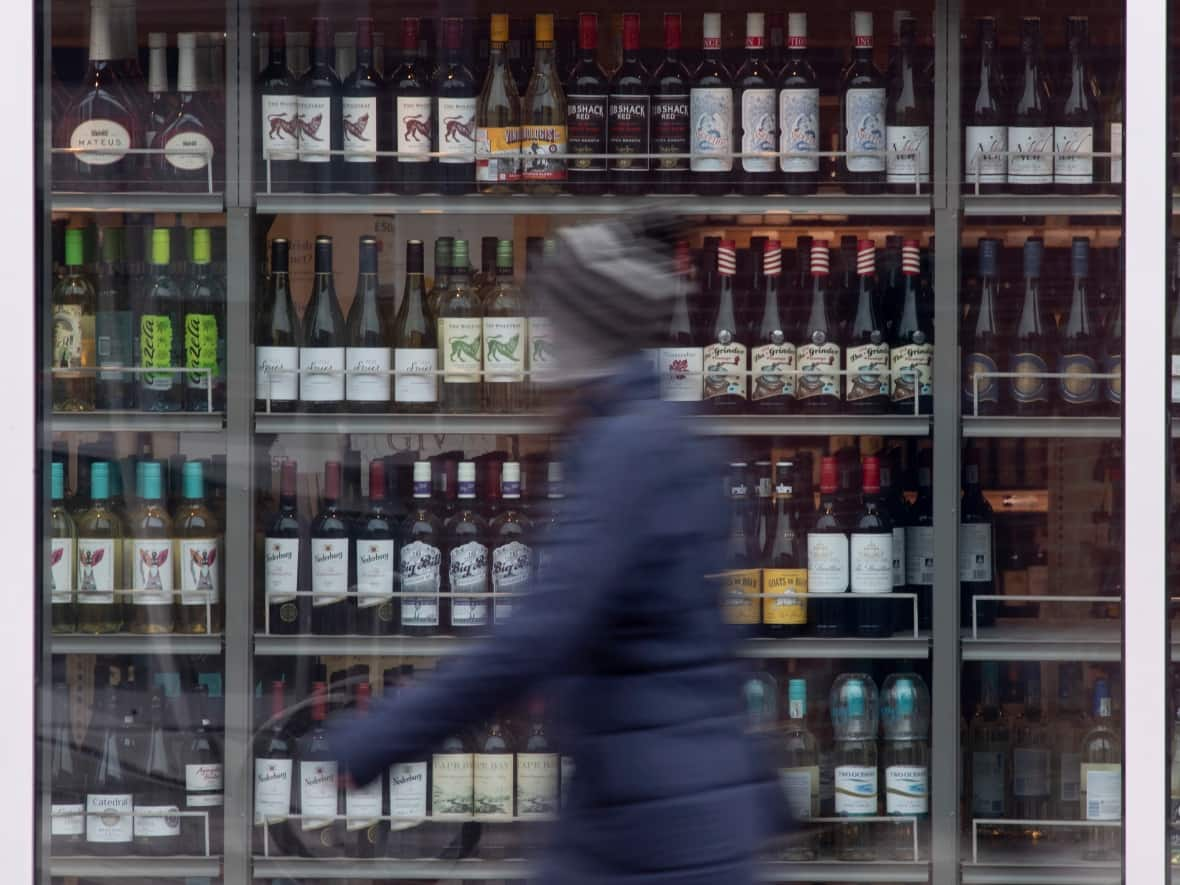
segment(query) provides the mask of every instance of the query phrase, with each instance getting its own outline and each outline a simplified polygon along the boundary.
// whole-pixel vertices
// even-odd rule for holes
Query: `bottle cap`
[[[110,493],[109,488],[110,465],[106,462],[96,462],[91,465],[91,498],[97,500],[104,500],[108,498]]]
[[[182,478],[183,498],[190,500],[199,500],[204,498],[204,480],[203,465],[201,461],[191,460],[185,462],[182,468]]]
[[[765,15],[760,12],[748,12],[746,18],[746,32],[745,49],[760,49],[764,48],[765,28]]]
[[[875,245],[874,241],[867,239],[860,239],[857,245],[857,273],[861,276],[868,276],[875,273]]]
[[[385,466],[383,458],[377,458],[370,461],[369,476],[369,497],[371,501],[385,501]]]
[[[721,13],[704,13],[703,18],[703,48],[707,50],[719,50],[721,47]]]
[[[316,237],[315,243],[314,272],[318,274],[332,272],[332,237],[321,235]]]
[[[501,492],[502,498],[520,498],[520,483],[521,471],[519,462],[505,461],[502,466]]]
[[[1041,273],[1041,266],[1043,250],[1043,241],[1037,238],[1031,238],[1025,241],[1023,256],[1023,269],[1025,277],[1039,277]]]
[[[413,498],[430,498],[432,489],[431,472],[431,464],[427,461],[415,461],[413,467]]]
[[[465,461],[458,464],[458,497],[462,499],[471,499],[475,498],[476,481],[476,467],[474,462]]]
[[[356,45],[358,49],[371,51],[372,47],[374,20],[369,17],[363,17],[356,20]]]
[[[513,241],[510,239],[501,239],[497,241],[496,256],[496,264],[497,272],[513,273]]]
[[[359,252],[358,273],[363,274],[377,275],[378,245],[376,238],[370,235],[360,236],[359,245]]]
[[[830,252],[827,240],[814,240],[811,245],[810,254],[810,259],[811,272],[813,276],[829,275],[830,271]]]
[[[84,264],[83,231],[78,228],[70,228],[65,231],[65,264],[70,267],[80,267]]]
[[[995,277],[998,272],[998,258],[999,240],[992,238],[981,238],[978,245],[979,259],[979,276]]]
[[[162,496],[162,464],[157,461],[148,461],[142,463],[143,473],[139,497],[146,501],[159,501]]]
[[[450,269],[453,243],[453,237],[436,237],[434,252],[434,273],[436,277],[448,273]]]
[[[838,485],[838,474],[837,459],[833,456],[823,456],[821,463],[821,480],[820,484],[821,492],[825,494],[833,494],[837,491]]]
[[[788,683],[788,699],[792,702],[806,702],[807,689],[806,680],[801,678],[791,678]]]
[[[509,18],[507,14],[499,14],[491,14],[490,39],[492,43],[507,43],[509,38]]]
[[[204,265],[211,263],[211,231],[207,228],[196,228],[191,231],[191,263]]]
[[[445,17],[443,20],[443,50],[454,51],[462,49],[462,19],[458,17]]]
[[[794,49],[806,48],[807,44],[807,13],[792,12],[788,14],[788,47]]]
[[[276,238],[271,241],[271,263],[270,270],[272,274],[277,273],[287,273],[289,264],[289,242],[284,238]]]
[[[782,250],[781,241],[774,239],[770,239],[765,242],[763,249],[763,273],[767,276],[781,275],[782,265]]]
[[[862,482],[862,488],[864,493],[872,495],[879,494],[881,490],[880,469],[880,460],[875,456],[868,456],[863,459],[862,464],[863,477]]]
[[[424,270],[424,243],[420,240],[408,240],[406,246],[406,268],[407,274],[423,274]]]
[[[467,271],[469,263],[468,241],[464,239],[455,239],[452,244],[451,257],[451,269],[463,273]]]
[[[64,464],[57,461],[51,462],[51,499],[56,501],[64,498]]]
[[[640,17],[638,13],[625,13],[623,16],[623,38],[622,47],[624,51],[637,51],[640,47]]]
[[[1089,273],[1089,252],[1090,242],[1088,237],[1074,237],[1071,246],[1071,272],[1074,277],[1087,277]]]
[[[904,275],[915,276],[920,274],[921,267],[920,248],[917,240],[912,240],[908,239],[903,242],[902,251],[902,272]]]
[[[595,50],[598,46],[598,23],[597,14],[584,12],[579,14],[579,50]]]
[[[981,43],[987,40],[994,40],[996,21],[994,17],[990,16],[976,17],[978,37]]]
[[[724,240],[719,243],[717,251],[717,269],[720,274],[726,276],[734,276],[736,273],[736,249],[734,240]]]
[[[664,44],[666,50],[679,50],[681,47],[682,25],[681,15],[677,13],[665,13],[664,18]]]
[[[171,231],[167,228],[157,228],[152,229],[151,252],[151,263],[157,266],[168,265],[171,258]]]
[[[290,460],[285,460],[282,464],[280,470],[280,495],[283,497],[289,497],[293,498],[297,493],[297,462]]]
[[[553,42],[554,36],[554,18],[552,13],[538,13],[535,17],[535,42]]]
[[[420,27],[420,21],[418,17],[402,17],[402,49],[407,52],[416,53],[418,48],[418,43]]]
[[[915,38],[917,25],[915,19],[908,17],[903,17],[898,24],[899,43],[912,44]]]
[[[325,463],[324,472],[324,499],[334,501],[339,500],[341,488],[341,463],[336,461],[329,461]]]
[[[871,11],[854,11],[853,19],[854,47],[859,48],[873,48],[873,16]]]

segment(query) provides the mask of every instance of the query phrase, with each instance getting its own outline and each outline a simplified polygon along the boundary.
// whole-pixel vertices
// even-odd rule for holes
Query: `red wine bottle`
[[[290,189],[297,175],[299,138],[298,101],[299,85],[288,64],[286,41],[287,18],[278,16],[269,22],[269,63],[259,76],[256,87],[259,100],[256,117],[259,121],[258,140],[260,150],[257,176],[259,192],[282,192]]]
[[[612,77],[609,86],[607,137],[608,153],[613,155],[646,154],[650,152],[650,96],[648,90],[648,73],[640,59],[640,22],[638,13],[624,13],[623,18],[623,51],[622,62]],[[646,159],[630,159],[614,158],[609,161],[610,191],[624,195],[640,194],[646,191],[650,162]]]
[[[838,293],[830,286],[830,252],[827,240],[813,240],[811,246],[810,260],[811,278],[811,307],[797,346],[796,358],[800,374],[796,386],[796,397],[801,412],[815,414],[831,414],[839,411],[841,404],[841,378],[836,372],[841,364],[841,341],[836,303]]]
[[[765,35],[765,14],[751,11],[746,18],[745,58],[735,77],[734,86],[735,115],[740,152],[774,152],[778,151],[779,131],[777,98],[778,75],[770,66],[766,58]],[[769,193],[775,187],[777,176],[777,157],[743,157],[737,165],[737,191],[749,195]]]
[[[187,816],[181,819],[181,841],[183,853],[200,856],[221,854],[223,837],[223,762],[221,741],[210,714],[206,687],[198,687],[198,715],[182,756],[184,771],[185,811],[206,813],[208,817]]]
[[[845,354],[845,398],[847,411],[863,414],[879,414],[887,410],[889,403],[889,373],[890,363],[889,348],[877,308],[878,303],[875,246],[872,240],[859,240],[856,256],[857,297],[855,315],[848,331]]]
[[[297,463],[285,460],[280,469],[280,493],[278,510],[271,518],[265,530],[264,551],[264,603],[268,608],[268,629],[270,634],[281,635],[303,634],[310,631],[310,598],[293,595],[308,588],[308,550],[305,525],[297,511]]]
[[[653,189],[659,193],[687,193],[690,187],[688,154],[690,150],[690,85],[692,77],[680,57],[682,21],[680,13],[665,13],[664,18],[664,59],[653,75],[651,83],[652,104],[651,109],[651,149],[653,153],[682,155],[654,161],[653,166]]]
[[[309,193],[330,193],[337,186],[339,158],[329,152],[342,150],[342,101],[340,80],[332,65],[333,48],[331,44],[329,19],[316,17],[312,19],[311,46],[311,64],[300,80],[298,101],[299,155],[299,172],[300,186]]]
[[[696,193],[703,195],[722,195],[732,190],[734,159],[734,115],[732,77],[723,59],[721,40],[721,13],[705,13],[703,17],[703,60],[697,69],[690,93],[690,138],[692,185]]]
[[[893,589],[892,525],[881,496],[880,462],[876,456],[869,456],[862,460],[862,505],[851,526],[850,553],[850,588],[853,593],[891,593]],[[853,614],[857,635],[862,637],[883,638],[892,634],[893,604],[889,599],[860,599],[854,603]]]
[[[607,150],[607,130],[608,80],[596,58],[598,46],[598,19],[595,13],[581,13],[579,17],[578,58],[565,83],[568,149],[571,154],[605,154]],[[606,182],[606,160],[589,159],[570,159],[567,165],[567,192],[580,195],[604,193]]]
[[[448,590],[453,593],[477,593],[486,595],[489,590],[489,553],[487,545],[487,523],[479,512],[475,499],[476,471],[474,462],[463,461],[457,465],[457,508],[445,524],[447,570],[445,576]],[[486,631],[488,624],[488,600],[482,596],[478,598],[466,597],[452,597],[443,607],[444,621],[456,635],[474,635]]]
[[[791,12],[788,19],[788,58],[782,73],[778,103],[778,116],[780,131],[780,151],[804,155],[780,157],[779,165],[787,194],[808,195],[815,192],[819,176],[819,158],[806,155],[819,153],[819,99],[818,78],[807,57],[807,14]]]
[[[977,446],[969,445],[964,452],[963,495],[960,506],[959,543],[959,570],[961,627],[969,628],[972,624],[972,612],[974,607],[976,624],[987,627],[994,624],[998,606],[994,600],[974,602],[974,597],[995,594],[994,572],[995,552],[993,510],[983,494],[980,479],[980,453]]]
[[[332,817],[341,813],[341,802],[336,754],[324,725],[327,713],[327,687],[323,681],[315,681],[312,688],[311,729],[298,742],[297,780],[298,784],[296,810],[302,817],[299,823],[303,853],[314,857],[337,856],[343,851],[344,820]]]
[[[353,193],[367,194],[386,189],[388,158],[377,157],[378,150],[388,150],[392,142],[390,121],[385,110],[384,81],[374,64],[373,21],[370,17],[356,20],[356,66],[343,82],[341,91],[340,142],[344,153],[341,159],[341,188]],[[430,149],[429,86],[425,90],[427,112],[425,146]],[[429,168],[430,164],[428,159],[424,165]]]
[[[471,193],[475,186],[475,116],[479,90],[477,81],[464,58],[462,36],[462,18],[443,18],[443,39],[444,61],[434,76],[435,90],[435,149],[444,155],[438,159],[435,172],[439,190],[444,194],[453,195]]]
[[[270,716],[254,740],[254,805],[253,850],[256,855],[291,855],[297,852],[296,823],[288,819],[292,809],[292,792],[294,780],[294,745],[288,730],[288,716],[284,700],[284,682],[275,680],[271,685]]]
[[[177,36],[178,52],[178,71],[177,80],[178,104],[174,116],[156,136],[152,147],[165,153],[154,156],[154,176],[167,190],[201,192],[209,192],[211,180],[215,188],[224,178],[224,160],[215,145],[223,143],[220,126],[198,89],[196,74],[196,34],[180,32]]]
[[[837,479],[836,457],[824,456],[821,465],[821,498],[807,535],[808,591],[808,618],[812,634],[819,636],[835,637],[848,635],[849,609],[843,600],[830,598],[831,595],[845,593],[849,588],[849,536],[846,524],[836,505]]]
[[[906,528],[906,583],[917,596],[920,629],[927,630],[932,626],[932,614],[935,559],[933,529],[932,458],[932,451],[928,448],[919,452],[918,469],[918,493],[910,512],[910,520]]]
[[[443,527],[431,504],[432,486],[430,461],[417,461],[413,468],[413,500],[410,512],[402,526],[399,554],[400,591],[404,594],[401,598],[401,631],[408,635],[432,635],[438,632],[440,624],[440,600],[439,596],[442,561]]]
[[[334,461],[325,463],[324,476],[323,503],[310,528],[309,537],[311,563],[312,633],[319,635],[345,635],[353,632],[356,603],[349,592],[351,572],[350,526],[341,508],[341,463]]]
[[[387,635],[396,632],[398,611],[394,594],[396,583],[396,554],[395,550],[396,530],[391,510],[386,500],[385,466],[381,458],[370,462],[368,506],[356,522],[355,539],[355,580],[357,597],[356,632],[363,635]]]
[[[852,153],[885,151],[886,145],[886,81],[873,62],[873,17],[871,12],[858,11],[853,13],[853,45],[851,62],[844,72],[840,98],[841,136],[841,150]],[[886,166],[885,156],[844,156],[840,161],[841,178],[850,193],[861,194],[881,193],[884,189]]]
[[[394,107],[394,143],[399,154],[394,165],[394,187],[399,193],[418,194],[428,190],[435,164],[428,155],[432,150],[432,135],[434,131],[432,90],[426,62],[418,57],[418,46],[420,19],[405,16],[402,20],[402,45],[404,60],[390,76],[389,81]]]

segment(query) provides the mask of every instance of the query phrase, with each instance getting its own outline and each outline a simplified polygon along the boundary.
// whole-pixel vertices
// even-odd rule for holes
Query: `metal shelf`
[[[253,861],[253,876],[257,879],[281,878],[286,879],[362,879],[437,880],[483,880],[524,879],[536,873],[535,863],[526,860],[484,861],[476,859],[456,860],[404,860],[384,859],[362,860],[355,859],[281,858],[254,856]]]
[[[126,431],[151,432],[220,432],[224,426],[224,412],[149,412],[121,411],[53,412],[50,421],[51,430],[55,432],[103,432]]]
[[[739,647],[738,654],[743,657],[758,659],[925,659],[930,656],[930,636],[924,633],[915,638],[910,634],[883,639],[798,637],[789,639],[755,638],[744,640]]]
[[[52,654],[175,655],[197,655],[220,654],[222,645],[221,634],[207,635],[194,635],[176,634],[148,635],[117,633],[119,634],[58,634],[51,637]]]
[[[53,192],[51,199],[51,209],[57,212],[108,212],[151,213],[159,212],[176,213],[220,213],[224,211],[223,193],[211,193],[91,193]]]
[[[1113,620],[1106,623],[1096,622],[1081,622],[1074,624],[1047,625],[1035,624],[1002,625],[978,629],[978,639],[972,639],[969,630],[962,637],[962,657],[964,661],[1118,661],[1121,657],[1121,633],[1119,623]]]
[[[1075,860],[1072,864],[1005,864],[1001,863],[961,864],[962,885],[1122,885],[1122,868],[1119,864],[1084,863]]]
[[[215,878],[221,876],[221,859],[217,857],[171,857],[157,858],[136,856],[123,858],[91,857],[67,857],[49,858],[49,868],[51,877],[90,878],[131,878],[152,879]]]
[[[780,416],[766,415],[694,416],[689,419],[699,433],[709,435],[740,436],[822,436],[845,435],[904,436],[928,436],[931,424],[929,416],[885,415],[834,415],[830,416],[790,415]]]
[[[964,195],[962,199],[963,215],[968,216],[1040,216],[1061,215],[1084,216],[1118,216],[1122,214],[1122,196],[1117,194],[1102,194],[1073,196],[1053,195],[1037,195],[1031,196],[999,194],[995,195]]]
[[[765,862],[758,865],[755,879],[762,882],[789,882],[808,883],[829,882],[852,883],[925,883],[929,881],[929,865],[924,862],[863,862],[816,861],[812,862]]]
[[[1021,438],[1034,437],[1057,438],[1119,438],[1121,434],[1121,419],[1117,417],[1063,417],[963,416],[962,421],[963,437],[994,437]]]

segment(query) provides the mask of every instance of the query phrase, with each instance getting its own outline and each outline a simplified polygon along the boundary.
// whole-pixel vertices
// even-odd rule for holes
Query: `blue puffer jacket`
[[[491,717],[494,711],[544,687],[556,697],[577,769],[571,797],[543,866],[542,882],[571,885],[743,885],[752,881],[753,856],[759,840],[780,823],[781,806],[772,773],[743,733],[738,666],[732,658],[733,633],[720,619],[716,594],[701,578],[721,564],[724,523],[719,473],[725,454],[720,446],[691,436],[656,395],[654,378],[630,363],[584,404],[592,416],[579,424],[565,459],[569,504],[545,553],[541,584],[492,639],[420,688],[391,703],[376,704],[367,720],[336,723],[335,740],[347,768],[359,782],[373,778],[391,763],[417,758],[445,736]]]

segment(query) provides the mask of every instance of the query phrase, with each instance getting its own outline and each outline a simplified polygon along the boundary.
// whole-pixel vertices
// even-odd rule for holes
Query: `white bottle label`
[[[174,168],[183,171],[197,171],[205,169],[212,160],[214,149],[212,142],[207,136],[199,132],[184,132],[170,137],[163,146],[166,161]]]
[[[892,184],[911,185],[930,182],[930,128],[925,126],[887,126],[886,135],[886,147],[889,152],[886,157],[887,182]]]
[[[791,817],[797,820],[806,820],[818,815],[819,806],[819,766],[780,769],[779,776]]]
[[[174,837],[180,834],[180,818],[178,814],[179,809],[175,805],[167,806],[151,806],[136,804],[134,810],[139,814],[134,818],[133,829],[135,837],[159,838]]]
[[[114,602],[115,577],[114,572],[114,553],[116,541],[109,539],[78,539],[78,604],[110,604]]]
[[[520,593],[526,590],[531,573],[532,551],[530,547],[517,541],[512,541],[494,549],[492,557],[492,582],[494,594],[507,593]],[[495,599],[494,604],[494,622],[499,625],[512,615],[513,607],[519,603],[519,597],[514,596],[506,599]]]
[[[85,835],[85,804],[58,804],[51,804],[51,836],[68,836]]]
[[[1085,787],[1084,819],[1088,820],[1111,821],[1122,820],[1122,789],[1121,766],[1117,763],[1083,763],[1081,767],[1081,777]]]
[[[819,89],[783,89],[779,95],[779,120],[781,128],[781,150],[817,154],[819,147]],[[785,157],[780,157],[780,170],[791,173],[816,173],[819,167],[819,157]]]
[[[731,341],[727,342],[710,344],[704,348],[704,398],[709,399],[727,395],[747,398],[747,353],[745,345]]]
[[[265,591],[268,604],[293,601],[297,598],[294,594],[298,591],[299,551],[299,538],[280,538],[266,537],[264,551]]]
[[[894,403],[913,400],[915,388],[919,396],[931,396],[933,389],[933,345],[928,343],[900,345],[891,349],[891,371],[892,399]]]
[[[299,347],[287,347],[259,346],[255,348],[256,362],[256,388],[255,395],[257,399],[284,402],[292,402],[298,399],[300,377],[298,371],[300,367]]]
[[[173,542],[169,539],[133,539],[131,548],[132,564],[132,603],[138,605],[171,605],[173,601],[173,565],[171,558],[173,551]]]
[[[851,538],[851,565],[850,584],[852,592],[875,593],[891,593],[893,586],[892,568],[893,564],[892,545],[892,532],[887,534],[881,533],[852,533]]]
[[[384,347],[346,347],[345,360],[349,373],[346,379],[346,397],[349,401],[386,403],[390,402],[391,377],[388,373],[390,368],[390,348]]]
[[[102,119],[92,119],[81,122],[71,133],[69,147],[82,150],[74,155],[78,161],[90,166],[107,166],[122,160],[133,146],[131,134],[126,128],[112,120]]]
[[[659,348],[657,357],[661,399],[676,402],[698,402],[702,400],[702,389],[703,348],[698,347]]]
[[[886,767],[885,776],[886,798],[886,813],[890,815],[926,815],[929,809],[929,772],[926,766],[894,765]]]
[[[345,801],[346,827],[348,831],[364,830],[377,823],[382,813],[383,796],[382,791],[383,784],[381,778],[376,778],[363,787],[353,785],[346,789]]]
[[[1110,160],[1111,168],[1111,174],[1110,179],[1111,183],[1119,184],[1123,183],[1123,162],[1122,158],[1123,148],[1123,124],[1119,122],[1111,122],[1109,125],[1110,149],[1112,156]]]
[[[827,534],[809,533],[807,537],[808,557],[808,593],[841,593],[848,590],[850,581],[849,566],[849,538],[847,534]]]
[[[437,142],[437,151],[445,155],[440,158],[440,162],[446,164],[473,163],[475,154],[475,119],[477,98],[452,98],[438,97]]]
[[[299,161],[315,163],[328,163],[331,159],[331,135],[338,122],[332,119],[331,98],[298,96],[297,102],[298,124],[299,129],[298,146]]]
[[[482,322],[483,350],[483,360],[486,374],[485,379],[488,383],[520,382],[524,380],[524,355],[527,349],[526,334],[526,321],[524,317],[485,317]]]
[[[298,98],[294,95],[264,95],[261,99],[261,134],[260,138],[263,158],[279,161],[289,161],[298,159],[299,136],[298,111]]]
[[[1048,126],[1031,127],[1009,126],[1007,139],[1009,154],[1007,167],[1009,184],[1051,184],[1053,179],[1053,128]]]
[[[451,601],[451,622],[453,626],[474,626],[486,624],[488,616],[486,596],[487,586],[487,546],[473,540],[453,548],[449,555],[448,573],[451,592],[476,592],[485,594],[484,598],[469,598],[453,597]]]
[[[301,761],[299,765],[301,826],[304,831],[322,828],[333,824],[333,817],[319,818],[314,815],[336,815],[338,811],[338,763],[334,761]]]
[[[840,369],[841,349],[839,345],[829,341],[821,343],[808,343],[800,345],[797,349],[796,357],[799,373],[796,384],[796,397],[800,400],[822,395],[840,396],[840,375],[834,373]]]
[[[1081,784],[1081,753],[1061,753],[1060,758],[1060,778],[1059,799],[1063,802],[1070,802],[1075,803],[1079,801]]]
[[[299,352],[300,370],[300,399],[312,402],[338,402],[343,400],[345,391],[345,347],[302,347]]]
[[[1057,155],[1054,159],[1054,179],[1055,183],[1078,184],[1093,184],[1093,158],[1088,156],[1076,156],[1080,154],[1088,154],[1094,151],[1094,133],[1092,127],[1055,126],[1054,131],[1054,150]]]
[[[313,606],[322,606],[339,602],[345,599],[348,591],[348,562],[350,542],[348,538],[314,538],[310,539],[311,563],[311,585]]]
[[[437,820],[469,820],[473,813],[473,788],[474,760],[472,754],[434,754],[432,758],[432,791],[431,818]]]
[[[893,543],[892,556],[892,581],[895,588],[906,585],[907,550],[906,545],[906,528],[901,526],[895,526],[892,530]]]
[[[70,537],[56,537],[51,540],[50,558],[51,598],[52,603],[63,603],[68,604],[73,601],[73,588],[71,578],[75,560],[74,539]]]
[[[959,532],[959,573],[960,581],[969,582],[981,582],[990,581],[993,576],[992,551],[992,526],[988,524],[960,523]]]
[[[1008,129],[1003,126],[967,126],[965,136],[965,161],[964,172],[965,180],[968,185],[981,184],[1004,184],[1007,180],[1007,159],[1004,154],[1007,150],[1008,140]]]
[[[398,374],[394,385],[395,401],[403,403],[434,403],[438,400],[437,386],[438,378],[434,373],[437,369],[437,348],[397,348],[394,353],[395,370]]]
[[[529,368],[532,374],[531,381],[536,384],[554,381],[556,372],[559,366],[557,356],[553,324],[549,317],[535,316],[529,318],[527,323]]]
[[[972,753],[972,813],[979,817],[994,817],[1003,814],[1005,809],[1005,752],[977,751]]]
[[[483,322],[479,317],[439,318],[439,352],[444,374],[442,379],[447,383],[479,383],[479,374],[483,366]]]
[[[381,605],[390,601],[393,597],[395,578],[395,542],[390,539],[365,539],[359,538],[355,540],[357,606],[362,609]]]
[[[1013,748],[1013,796],[1020,797],[1048,798],[1050,794],[1050,755],[1048,750],[1040,749]]]
[[[88,794],[86,798],[86,841],[101,843],[130,843],[133,838],[133,799],[131,794]]]
[[[438,548],[419,541],[413,541],[403,547],[400,554],[400,580],[403,593],[427,593],[423,596],[403,596],[401,600],[401,621],[403,626],[437,626],[439,622],[439,601],[441,554]]]
[[[517,816],[522,819],[543,820],[555,818],[558,810],[560,757],[555,753],[533,753],[521,752],[516,755],[516,800]]]
[[[344,152],[343,159],[345,163],[375,163],[378,148],[379,114],[378,99],[374,97],[354,97],[344,96],[342,100],[342,148]]]
[[[746,89],[741,96],[742,152],[777,152],[778,127],[774,89]],[[775,157],[762,158],[746,157],[742,159],[742,169],[747,172],[764,173],[773,172],[775,167]]]
[[[420,819],[426,817],[427,805],[427,762],[415,762],[392,765],[389,770],[389,801],[390,815],[395,818],[403,818]]]
[[[512,816],[513,800],[513,753],[497,753],[493,754],[477,753],[474,756],[474,811],[476,819],[485,820],[510,820]]]
[[[186,804],[189,808],[201,807],[215,807],[223,805],[223,765],[214,763],[185,764]]]
[[[932,526],[906,526],[907,583],[914,585],[932,585],[934,581],[934,534]]]
[[[837,815],[870,816],[877,814],[878,796],[878,769],[874,766],[840,765],[835,767],[835,810]]]
[[[752,386],[750,399],[756,401],[777,396],[794,396],[795,388],[796,347],[787,341],[780,344],[763,344],[752,349],[751,354]]]
[[[285,821],[290,813],[290,807],[292,791],[292,770],[293,764],[291,759],[279,759],[255,758],[254,807],[254,824],[273,823]]]
[[[733,167],[733,91],[729,88],[693,88],[690,92],[690,151],[692,155],[690,166],[692,172],[730,172]]]
[[[429,96],[397,96],[396,101],[396,113],[394,123],[396,134],[396,148],[399,153],[398,163],[422,163],[429,162],[430,157],[417,155],[427,155],[431,150],[431,132],[433,124],[431,117],[432,101]]]
[[[186,605],[201,606],[218,602],[220,598],[220,577],[221,563],[219,538],[180,539],[179,546],[181,581],[181,604]]]
[[[886,144],[886,131],[885,114],[886,92],[884,88],[850,89],[845,93],[845,144],[849,152],[867,152],[884,151]],[[857,173],[879,173],[885,171],[886,161],[884,156],[851,156],[846,158],[847,171]]]
[[[889,396],[890,388],[890,347],[884,343],[849,346],[845,351],[846,367],[849,373],[845,378],[845,398],[849,401],[856,401],[875,396]]]

